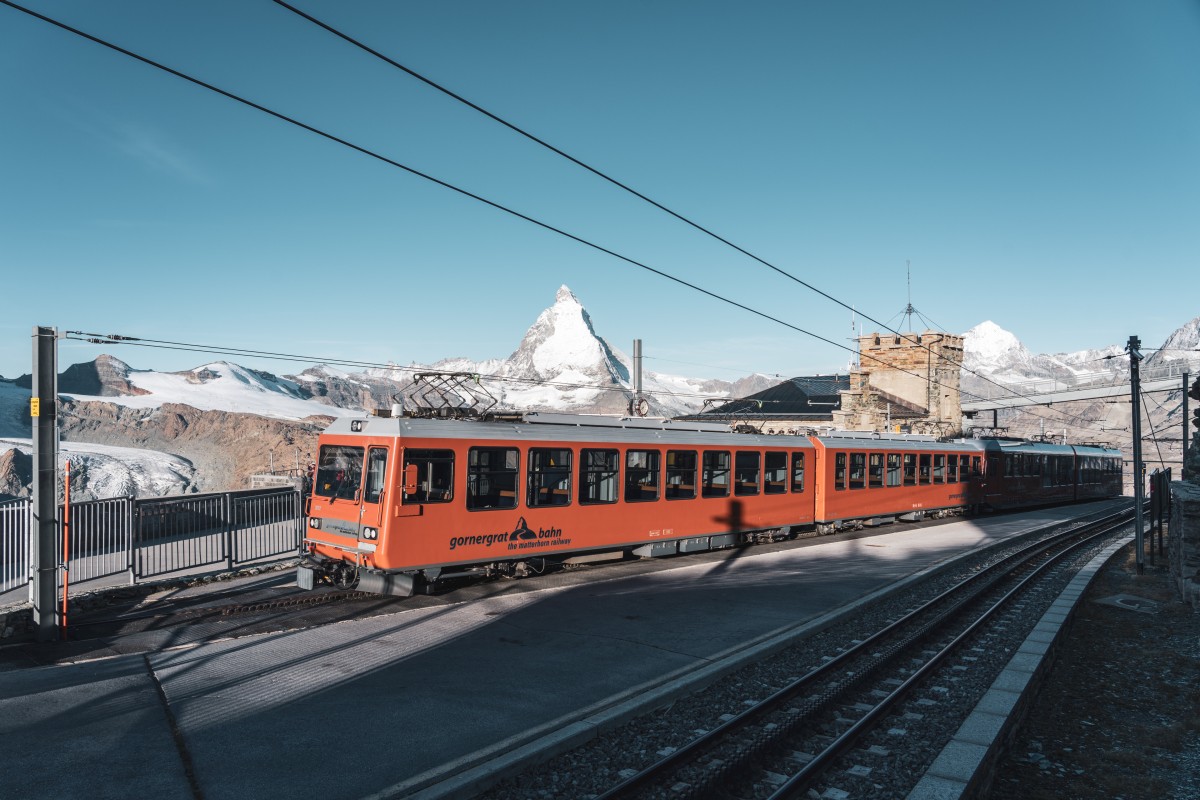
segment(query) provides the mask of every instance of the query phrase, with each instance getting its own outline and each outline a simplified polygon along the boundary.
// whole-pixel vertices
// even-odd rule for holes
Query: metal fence
[[[30,577],[30,545],[31,505],[28,499],[17,500],[0,503],[0,593],[10,591],[28,582]]]
[[[69,574],[72,588],[89,581],[109,578],[109,583],[133,584],[142,580],[236,568],[252,562],[263,562],[297,553],[304,530],[301,494],[291,487],[184,496],[147,498],[126,497],[71,503],[69,521]],[[0,503],[0,595],[28,584],[31,578],[32,506],[28,498]],[[62,538],[57,541],[58,562],[62,563]],[[59,522],[65,510],[59,505]]]

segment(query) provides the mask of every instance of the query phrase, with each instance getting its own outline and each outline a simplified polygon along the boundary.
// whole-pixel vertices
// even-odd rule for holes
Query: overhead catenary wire
[[[119,53],[307,131],[503,212],[707,296],[845,351],[886,365],[936,386],[943,385],[930,376],[895,367],[887,362],[795,325],[714,292],[545,222],[438,178],[369,149],[182,72],[9,0],[0,0],[2,4]],[[1087,425],[1088,421],[1051,407],[1052,411]],[[841,305],[846,304],[810,285],[814,291]],[[977,376],[997,386],[1003,385],[983,376]],[[787,275],[805,285],[809,286],[793,276]],[[781,272],[776,266],[766,265]]]
[[[156,349],[285,361],[289,362],[406,372],[417,374],[438,372],[435,368],[427,366],[405,366],[385,363],[360,361],[253,350],[249,349],[147,339],[139,337],[99,334],[80,331],[67,331],[66,339],[94,344],[137,346]],[[625,392],[625,387],[550,381],[492,374],[477,373],[478,378],[501,382],[518,383],[559,388]],[[692,393],[665,390],[645,393],[654,395],[686,398],[711,398],[712,394]]]
[[[844,345],[687,281],[523,213],[356,144],[182,72],[8,0],[0,0],[4,4],[74,34],[264,113],[383,162],[552,232],[565,237],[707,296],[851,353],[858,352]],[[915,377],[926,378],[917,373],[904,371]]]
[[[428,366],[405,366],[388,363],[360,361],[290,353],[154,339],[118,334],[104,334],[69,329],[65,335],[68,340],[99,344],[124,345],[178,351],[286,361],[326,366],[336,366],[412,373],[416,374],[438,371]],[[552,381],[482,373],[473,373],[476,378],[499,382],[559,388],[615,392],[628,392],[625,386]],[[722,400],[729,404],[747,401],[747,398],[723,398],[709,394],[659,390],[647,390],[643,393],[653,397],[665,397],[689,399]],[[753,400],[758,408],[788,403],[782,400]],[[730,413],[747,413],[749,407],[736,409]],[[1109,430],[1092,426],[1098,433]]]
[[[856,310],[856,306],[845,302],[689,218],[543,139],[415,70],[401,63],[354,37],[283,0],[273,0],[276,4],[348,43],[466,106],[600,178],[625,191],[782,276],[802,286],[845,309],[858,314],[894,335],[913,341],[910,337],[865,313]],[[959,363],[960,368],[986,382],[1019,396],[1025,396]],[[918,339],[913,343],[929,352],[935,359],[951,360]],[[1060,409],[1051,409],[1064,417],[1081,423],[1086,421]],[[929,324],[918,312],[917,317]],[[908,310],[915,311],[909,302]]]

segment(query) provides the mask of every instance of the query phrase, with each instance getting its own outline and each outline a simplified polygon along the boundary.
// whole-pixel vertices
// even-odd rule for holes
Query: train
[[[297,582],[305,590],[321,584],[404,597],[461,579],[530,575],[555,567],[634,557],[659,557],[926,518],[1113,497],[1122,494],[1122,457],[1118,450],[1098,445],[1063,445],[1007,439],[936,440],[932,437],[850,432],[792,435],[733,432],[728,425],[665,419],[534,413],[496,421],[384,415],[336,420],[320,435]]]

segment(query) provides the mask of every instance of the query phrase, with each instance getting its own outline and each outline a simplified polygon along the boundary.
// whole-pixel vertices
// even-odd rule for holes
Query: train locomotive
[[[922,437],[851,433],[808,436],[735,433],[726,425],[668,420],[532,413],[502,421],[377,416],[335,421],[320,437],[298,585],[311,590],[318,582],[401,597],[458,578],[529,575],[556,566],[630,557],[653,557],[733,547],[748,543],[926,517],[1117,496],[1123,491],[1121,453],[1109,448],[988,439],[944,442]]]

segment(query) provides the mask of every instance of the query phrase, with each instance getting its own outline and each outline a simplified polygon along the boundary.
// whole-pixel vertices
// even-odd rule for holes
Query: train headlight
[[[309,520],[309,527],[313,529],[321,529],[321,522],[320,518],[310,517]]]
[[[377,539],[378,535],[377,529],[368,527],[363,529],[362,538],[369,540],[373,540]]]

